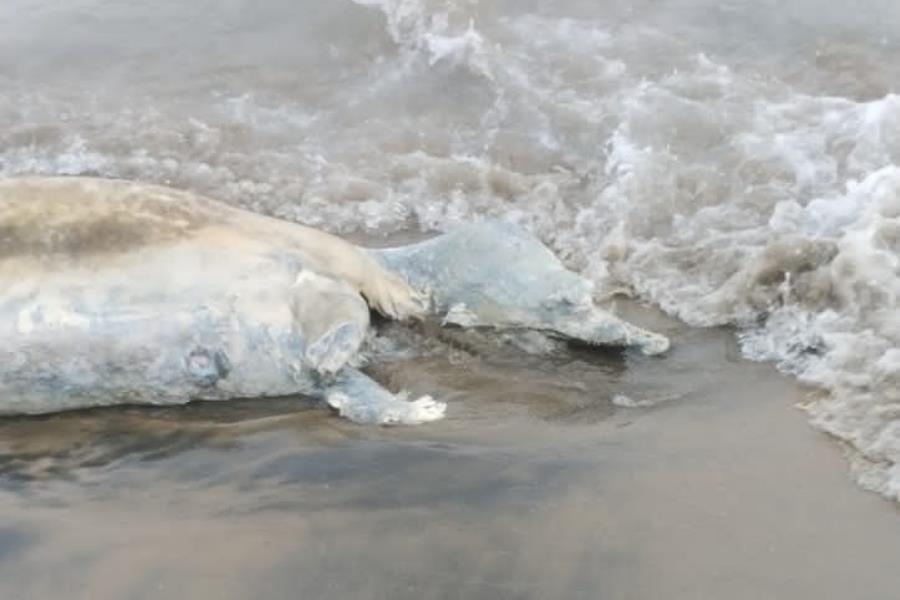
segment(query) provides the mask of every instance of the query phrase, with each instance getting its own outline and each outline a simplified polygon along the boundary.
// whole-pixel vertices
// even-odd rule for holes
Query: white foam
[[[624,394],[616,394],[611,399],[612,404],[621,408],[628,408],[632,409],[639,408],[652,408],[660,404],[672,401],[681,397],[677,395],[674,395],[636,399]]]
[[[475,27],[474,19],[469,18],[466,29],[450,27],[450,12],[454,8],[453,3],[448,3],[443,11],[429,11],[424,0],[352,0],[358,5],[378,8],[386,17],[388,31],[394,42],[415,53],[423,53],[427,58],[429,65],[442,63],[469,68],[474,72],[492,79],[491,69],[485,59],[485,40]]]

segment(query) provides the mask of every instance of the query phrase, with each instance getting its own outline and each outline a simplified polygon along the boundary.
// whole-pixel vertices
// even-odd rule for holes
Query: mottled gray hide
[[[157,186],[84,178],[0,179],[0,414],[30,414],[113,404],[180,404],[194,399],[211,400],[303,394],[321,398],[345,416],[369,423],[418,423],[442,417],[444,405],[426,397],[407,403],[348,365],[369,330],[369,307],[399,319],[420,307],[414,291],[354,245],[319,231],[241,211],[195,195]]]
[[[421,313],[425,303],[448,324],[501,329],[533,329],[594,344],[633,345],[650,354],[665,351],[667,339],[640,329],[594,307],[589,282],[564,268],[548,249],[524,231],[498,223],[473,224],[421,244],[371,252],[319,231],[243,211],[195,195],[157,186],[86,178],[0,179],[0,414],[27,414],[115,404],[177,404],[195,399],[212,400],[304,394],[319,398],[348,418],[362,423],[419,423],[440,418],[446,407],[427,396],[411,402],[388,391],[349,364],[367,334],[370,307],[394,319]]]
[[[428,291],[432,303],[431,310],[447,323],[465,327],[485,327],[500,330],[539,330],[554,336],[595,345],[634,347],[647,354],[658,354],[668,349],[669,341],[664,336],[639,328],[595,306],[592,299],[592,282],[565,268],[552,252],[531,234],[513,225],[499,222],[486,222],[464,226],[425,242],[399,248],[370,251],[387,268],[405,276],[414,288]]]

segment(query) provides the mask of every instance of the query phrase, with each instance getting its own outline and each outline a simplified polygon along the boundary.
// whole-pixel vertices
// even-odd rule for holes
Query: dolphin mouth
[[[574,318],[549,330],[557,337],[567,340],[571,340],[594,347],[602,347],[615,346],[638,349],[642,354],[649,356],[659,355],[666,352],[671,346],[670,340],[664,335],[647,330],[622,320],[610,314],[601,314],[597,308],[592,314],[580,319]]]
[[[662,354],[669,350],[671,343],[666,336],[624,322],[616,323],[622,328],[614,333],[610,331],[610,324],[606,323],[599,327],[589,328],[565,326],[509,325],[485,324],[462,325],[443,321],[441,327],[456,327],[461,329],[484,330],[512,334],[522,334],[537,333],[557,342],[580,345],[599,350],[624,350],[629,348],[636,349],[646,356],[653,356]]]
[[[666,336],[634,325],[596,307],[585,313],[550,321],[536,322],[527,319],[504,323],[493,323],[466,309],[464,305],[459,305],[445,314],[441,320],[441,327],[456,326],[465,329],[489,329],[499,332],[518,333],[531,331],[540,333],[550,338],[566,342],[573,342],[597,348],[619,347],[636,349],[646,356],[652,356],[664,353],[670,348],[671,342]]]
[[[669,338],[660,334],[644,330],[640,330],[642,331],[640,339],[636,341],[635,345],[639,348],[642,353],[647,356],[654,356],[662,354],[668,351],[671,346]]]

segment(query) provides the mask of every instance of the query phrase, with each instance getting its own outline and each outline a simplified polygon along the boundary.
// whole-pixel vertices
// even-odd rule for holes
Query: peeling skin
[[[368,326],[368,306],[398,319],[421,311],[418,296],[398,275],[389,272],[359,248],[326,233],[236,209],[196,195],[167,188],[120,181],[85,178],[22,178],[0,180],[0,414],[38,413],[122,403],[175,404],[195,399],[214,400],[306,394],[322,398],[340,389],[343,382],[330,379],[356,353]],[[416,414],[438,419],[443,408],[424,415],[384,390],[367,415],[389,407],[398,422],[413,422]],[[354,375],[354,389],[364,389],[365,374]]]

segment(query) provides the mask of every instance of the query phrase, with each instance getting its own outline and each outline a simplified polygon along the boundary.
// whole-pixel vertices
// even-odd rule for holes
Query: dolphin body
[[[590,282],[567,269],[535,237],[513,226],[496,222],[466,225],[425,242],[389,249],[364,249],[317,230],[247,212],[197,195],[158,186],[115,180],[64,177],[0,179],[0,414],[33,414],[116,404],[180,404],[188,401],[302,395],[318,398],[357,423],[414,424],[442,418],[446,405],[427,396],[410,401],[387,390],[352,365],[370,325],[370,308],[397,319],[435,314],[447,325],[513,330],[529,329],[593,344],[636,347],[650,355],[667,349],[667,339],[626,322],[592,305]]]

